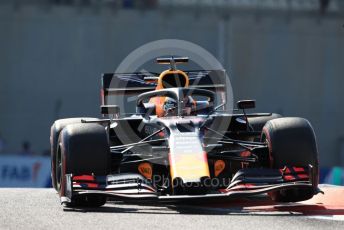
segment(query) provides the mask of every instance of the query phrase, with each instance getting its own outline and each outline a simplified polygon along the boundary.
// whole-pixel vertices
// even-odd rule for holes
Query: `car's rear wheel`
[[[110,150],[108,140],[108,136],[104,127],[98,124],[91,123],[89,124],[75,124],[67,125],[60,133],[57,155],[58,158],[56,167],[58,171],[57,176],[57,188],[61,195],[63,195],[66,177],[66,174],[81,175],[87,175],[104,176],[108,174],[110,170]],[[71,206],[76,206],[97,207],[105,204],[106,200],[104,196],[95,195],[83,195],[74,197],[70,205]]]
[[[52,185],[55,189],[57,192],[57,172],[58,174],[56,167],[58,144],[58,140],[60,133],[63,129],[65,127],[70,124],[80,124],[82,119],[95,119],[97,118],[92,118],[80,117],[78,118],[74,118],[60,119],[55,121],[51,128],[50,135],[51,156],[51,177]]]
[[[295,167],[308,167],[310,164],[313,168],[312,173],[312,187],[282,190],[270,193],[271,198],[276,201],[283,202],[293,202],[311,199],[317,190],[319,175],[318,154],[315,135],[314,131],[310,123],[306,119],[300,118],[279,118],[268,121],[265,125],[262,132],[262,142],[266,142],[268,144],[270,156],[270,167],[280,169],[286,166]]]

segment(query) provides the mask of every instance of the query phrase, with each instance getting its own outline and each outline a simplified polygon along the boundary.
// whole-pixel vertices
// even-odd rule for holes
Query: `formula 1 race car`
[[[226,110],[226,75],[224,70],[181,71],[176,68],[176,64],[188,62],[188,58],[182,57],[157,58],[157,63],[170,65],[170,68],[160,73],[119,73],[103,74],[101,94],[102,98],[101,112],[104,118],[76,118],[62,119],[55,121],[51,128],[51,170],[52,184],[59,194],[62,204],[69,206],[99,207],[105,204],[108,198],[125,201],[141,200],[173,202],[189,200],[230,199],[267,194],[274,200],[280,202],[289,202],[307,200],[319,192],[318,185],[319,176],[318,155],[315,135],[311,124],[303,118],[287,117],[269,113],[246,113],[247,109],[255,107],[255,100],[245,100],[239,101],[235,112]],[[132,114],[121,113],[121,109],[135,108]],[[121,99],[125,108],[121,108],[113,102]]]

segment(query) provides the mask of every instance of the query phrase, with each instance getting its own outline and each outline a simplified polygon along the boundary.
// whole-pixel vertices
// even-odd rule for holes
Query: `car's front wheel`
[[[89,124],[75,124],[67,125],[61,132],[59,138],[59,144],[58,146],[56,166],[58,172],[57,175],[57,188],[61,195],[63,195],[66,182],[66,174],[81,175],[85,175],[106,176],[110,170],[110,151],[107,133],[104,127],[98,124],[91,123]],[[105,204],[106,198],[102,196],[92,195],[84,195],[82,196],[76,196],[72,201],[70,205],[73,206],[78,206],[97,207]]]
[[[268,121],[263,128],[261,140],[262,142],[266,142],[268,145],[270,157],[270,167],[280,169],[286,166],[293,167],[308,167],[310,164],[313,168],[312,173],[312,187],[306,188],[289,189],[273,192],[270,195],[273,200],[283,202],[293,202],[311,199],[317,190],[319,175],[318,153],[315,134],[311,124],[306,119],[300,118],[279,118]]]
[[[56,162],[58,158],[57,159],[58,144],[58,140],[60,133],[67,125],[74,124],[78,124],[82,123],[82,119],[96,119],[98,118],[78,117],[76,118],[72,118],[60,119],[55,121],[51,128],[50,135],[51,156],[51,176],[52,186],[54,187],[56,191],[58,190],[57,185],[58,181],[57,180],[57,176],[58,172],[56,167],[57,163]]]

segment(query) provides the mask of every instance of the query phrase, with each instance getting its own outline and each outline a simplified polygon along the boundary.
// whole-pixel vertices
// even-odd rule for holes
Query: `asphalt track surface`
[[[0,190],[0,229],[109,229],[196,229],[194,230],[209,229],[288,229],[344,229],[344,221],[337,220],[333,220],[333,214],[339,214],[340,218],[344,214],[341,210],[335,209],[324,218],[324,216],[318,216],[316,212],[311,215],[305,215],[294,208],[280,209],[279,206],[263,205],[259,206],[259,202],[247,209],[234,202],[225,204],[221,203],[217,204],[187,205],[146,204],[144,205],[109,202],[101,208],[80,210],[81,209],[67,209],[60,205],[58,197],[56,193],[53,189],[15,189],[5,188]],[[344,199],[343,196],[339,199]]]

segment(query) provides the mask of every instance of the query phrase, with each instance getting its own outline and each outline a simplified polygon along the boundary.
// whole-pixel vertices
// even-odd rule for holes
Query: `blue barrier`
[[[51,187],[50,172],[51,168],[50,163],[50,157],[28,156],[12,156],[7,155],[3,156],[0,156],[0,187]]]
[[[344,185],[344,168],[338,167],[332,167],[330,168],[321,168],[320,171],[320,177],[319,179],[321,184],[327,184],[340,185]]]

